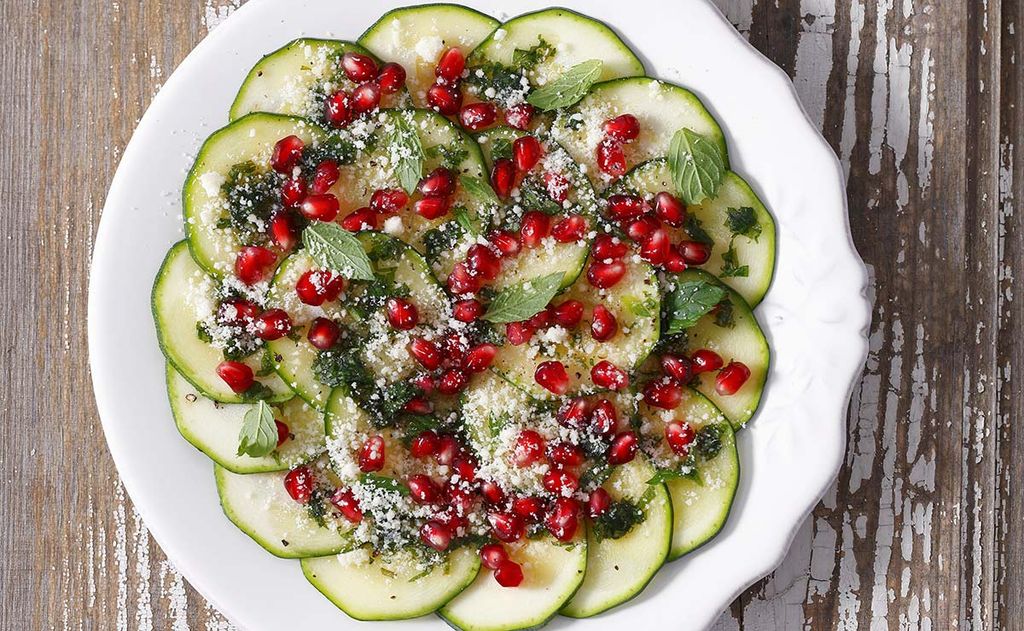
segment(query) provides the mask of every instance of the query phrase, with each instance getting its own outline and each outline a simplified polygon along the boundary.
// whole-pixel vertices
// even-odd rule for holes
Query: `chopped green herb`
[[[739,265],[738,260],[738,256],[733,242],[730,242],[730,246],[728,250],[722,253],[723,264],[718,276],[723,277],[747,277],[749,274],[749,267],[746,265]]]
[[[732,301],[728,297],[719,303],[714,310],[715,322],[717,326],[724,328],[732,328],[735,324],[734,320],[733,305]]]
[[[409,488],[394,478],[372,473],[364,473],[360,475],[360,482],[365,485],[372,487],[376,489],[398,493],[403,496],[409,496],[410,492]]]
[[[431,146],[425,150],[426,157],[434,159],[440,158],[442,166],[452,171],[456,171],[460,170],[462,163],[469,157],[469,152],[460,144],[453,143],[449,144],[442,144]]]
[[[715,245],[712,238],[703,227],[702,223],[695,215],[689,215],[685,224],[685,229],[691,240],[710,245]]]
[[[694,446],[695,450],[700,456],[706,460],[713,459],[719,454],[723,446],[722,437],[722,430],[719,425],[707,425],[698,431],[694,439]]]
[[[423,237],[425,255],[428,262],[433,263],[452,251],[462,238],[465,232],[458,220],[446,222],[427,231]]]
[[[644,513],[636,503],[624,499],[612,503],[610,507],[601,515],[592,521],[592,531],[598,541],[606,539],[618,539],[628,534],[635,525],[641,523],[645,517]]]
[[[280,199],[280,188],[282,177],[272,170],[260,168],[253,161],[247,161],[232,166],[221,189],[226,201],[230,226],[235,230],[241,242],[247,245],[256,245],[266,241],[265,228],[271,217],[282,207]]]
[[[748,206],[737,208],[728,208],[725,225],[734,237],[742,235],[757,241],[762,231],[754,209]]]
[[[522,70],[532,70],[556,53],[555,48],[551,45],[540,35],[537,44],[528,49],[516,49],[513,53],[513,65]]]
[[[513,144],[509,139],[502,137],[492,139],[491,144],[491,156],[493,162],[501,159],[511,159],[513,154]]]

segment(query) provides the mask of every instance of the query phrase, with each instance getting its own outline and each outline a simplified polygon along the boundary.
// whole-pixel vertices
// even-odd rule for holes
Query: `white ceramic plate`
[[[841,169],[833,153],[807,119],[785,74],[748,45],[711,4],[701,0],[568,0],[562,3],[611,24],[644,60],[651,75],[686,85],[700,94],[726,130],[733,167],[757,189],[778,220],[777,276],[757,315],[769,338],[774,358],[762,407],[750,427],[738,435],[743,477],[728,525],[710,545],[662,569],[639,598],[593,620],[552,622],[552,628],[662,628],[668,619],[674,628],[699,629],[710,625],[736,594],[781,562],[797,526],[814,506],[839,467],[844,450],[845,412],[852,384],[865,358],[869,306],[864,296],[867,275],[850,239]],[[157,542],[192,585],[240,628],[255,630],[306,629],[343,629],[357,626],[305,581],[297,562],[273,558],[234,527],[220,511],[210,462],[177,434],[166,399],[163,360],[157,344],[149,300],[153,278],[168,247],[183,237],[179,188],[204,137],[227,122],[228,107],[249,67],[263,55],[295,37],[310,35],[352,39],[399,1],[253,0],[204,39],[171,76],[140,123],[112,183],[96,240],[89,296],[89,349],[95,393],[108,443],[125,486]],[[466,4],[500,18],[548,6],[544,0],[466,0]],[[438,629],[444,626],[438,618],[426,617],[403,626]]]

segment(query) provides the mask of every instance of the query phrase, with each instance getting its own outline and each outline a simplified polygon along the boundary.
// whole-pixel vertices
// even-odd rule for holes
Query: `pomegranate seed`
[[[537,383],[549,391],[559,396],[563,395],[568,391],[569,381],[569,377],[565,367],[560,361],[546,361],[537,366],[535,373],[535,379]]]
[[[285,336],[291,331],[292,325],[291,320],[287,313],[281,309],[271,309],[264,312],[254,320],[254,328],[257,336],[261,339],[269,341],[280,339]]]
[[[450,532],[455,532],[468,526],[468,520],[462,515],[456,513],[457,509],[451,504],[445,511],[437,515],[437,521],[448,528]]]
[[[284,478],[284,484],[286,491],[294,501],[304,504],[308,502],[312,494],[314,481],[312,473],[308,467],[304,466],[299,466],[289,471]]]
[[[437,78],[451,84],[459,80],[465,68],[465,57],[461,50],[453,47],[442,53],[435,70],[435,74]]]
[[[638,219],[650,212],[652,209],[649,203],[640,196],[620,194],[616,194],[609,197],[607,201],[607,213],[611,219],[618,221],[630,221]]]
[[[596,519],[605,513],[611,507],[611,498],[609,493],[603,487],[598,487],[591,492],[588,499],[588,514],[592,519]]]
[[[587,271],[587,278],[591,285],[600,289],[606,289],[611,287],[618,283],[625,276],[626,270],[625,264],[621,261],[616,260],[609,263],[605,263],[600,261],[592,261]]]
[[[430,520],[421,527],[420,534],[420,538],[425,544],[438,551],[443,551],[447,549],[450,544],[452,536],[449,527],[436,520]]]
[[[504,542],[513,542],[519,540],[524,535],[524,525],[517,515],[501,512],[492,512],[487,517],[489,524],[497,539]]]
[[[592,315],[591,330],[591,334],[594,339],[601,342],[607,341],[614,337],[618,330],[618,325],[615,316],[603,305],[599,304],[594,307]]]
[[[570,401],[560,409],[556,417],[559,423],[564,426],[571,428],[581,428],[585,421],[590,410],[590,406],[586,399],[580,398],[575,398]]]
[[[340,207],[337,197],[329,193],[311,195],[305,198],[300,207],[301,212],[307,219],[328,222],[332,221],[337,217]]]
[[[238,253],[235,264],[235,272],[241,281],[247,285],[252,285],[265,279],[270,268],[277,260],[277,256],[271,251],[265,248],[257,246],[244,246]]]
[[[516,174],[514,162],[509,159],[500,159],[496,161],[491,173],[491,186],[499,198],[506,199],[510,196],[515,184],[515,178]]]
[[[671,410],[676,408],[681,403],[683,392],[678,382],[667,378],[663,378],[649,382],[645,387],[643,391],[644,400],[650,405],[658,408]]]
[[[591,377],[594,384],[599,387],[614,391],[619,391],[629,386],[629,378],[626,372],[622,370],[607,360],[602,360],[591,369]]]
[[[413,377],[410,382],[425,394],[429,394],[433,392],[435,388],[435,380],[430,374],[423,373]]]
[[[437,219],[447,214],[450,209],[450,199],[446,197],[425,197],[414,202],[413,207],[414,212],[429,220]]]
[[[458,333],[450,333],[440,340],[440,346],[442,351],[442,355],[447,359],[448,363],[453,365],[460,364],[463,360],[468,347],[466,340]]]
[[[584,311],[584,306],[582,302],[578,300],[568,300],[556,306],[551,309],[551,315],[553,319],[558,325],[568,329],[576,327],[581,322]]]
[[[451,292],[458,295],[474,293],[480,289],[480,282],[476,275],[471,272],[467,264],[463,261],[456,264],[453,269],[447,280],[448,287]]]
[[[554,501],[553,509],[545,519],[545,525],[550,533],[560,541],[565,542],[572,540],[576,533],[578,526],[579,505],[573,498],[560,497]]]
[[[669,354],[661,356],[660,364],[664,373],[680,383],[687,383],[691,380],[693,373],[693,369],[690,360],[686,357]]]
[[[626,173],[626,163],[624,151],[621,143],[610,139],[605,139],[598,145],[597,152],[597,162],[598,166],[602,172],[613,177],[620,177]]]
[[[294,167],[301,158],[304,143],[298,136],[290,135],[278,141],[275,145],[270,160],[272,168],[277,172],[290,175]]]
[[[340,171],[338,163],[333,160],[325,160],[317,166],[313,177],[312,188],[313,193],[320,194],[325,193],[340,179]]]
[[[359,469],[364,472],[370,472],[379,471],[384,468],[386,454],[385,451],[385,445],[383,437],[379,435],[376,435],[371,437],[363,444],[358,458]]]
[[[522,248],[517,235],[508,231],[497,231],[490,234],[488,237],[489,242],[500,252],[503,257],[511,257],[517,255]]]
[[[441,353],[437,345],[432,341],[422,338],[415,338],[410,343],[408,347],[409,352],[425,369],[432,370],[438,368],[441,363]]]
[[[668,271],[672,273],[679,273],[687,269],[687,265],[684,257],[680,253],[677,248],[670,248],[667,256],[662,265]]]
[[[615,465],[619,465],[627,463],[633,460],[637,452],[637,438],[635,433],[631,431],[625,431],[616,435],[609,448],[606,455],[609,464]]]
[[[440,494],[440,490],[435,483],[429,476],[421,474],[417,474],[409,477],[407,481],[407,485],[410,491],[410,495],[415,502],[422,504],[431,504],[437,501]]]
[[[524,322],[514,322],[506,324],[505,334],[509,343],[516,346],[529,342],[535,332],[534,329]]]
[[[396,213],[403,209],[408,203],[409,197],[405,191],[400,189],[381,189],[374,192],[370,199],[370,208],[379,213],[387,215]]]
[[[290,212],[286,211],[279,213],[271,220],[270,233],[272,241],[281,249],[287,251],[292,249],[298,245],[299,238],[292,219]]]
[[[434,454],[438,447],[439,439],[435,432],[431,430],[425,430],[418,435],[411,441],[410,448],[410,454],[416,458],[423,458]]]
[[[686,221],[687,215],[686,208],[680,200],[668,192],[659,192],[655,197],[654,202],[655,212],[659,219],[668,224],[674,226],[680,226]]]
[[[497,121],[498,113],[497,107],[493,103],[485,102],[479,102],[463,106],[459,114],[459,118],[463,127],[471,131],[480,131],[493,125]]]
[[[544,173],[543,177],[545,185],[545,189],[551,199],[560,204],[566,201],[571,187],[569,180],[563,175],[549,171]]]
[[[578,477],[570,472],[560,468],[552,468],[547,471],[543,477],[543,482],[545,489],[554,494],[569,497],[576,491],[579,485]]]
[[[342,67],[347,77],[353,82],[360,83],[376,77],[378,73],[377,63],[369,56],[353,52],[348,52],[343,55],[341,62]]]
[[[508,108],[505,113],[505,119],[508,125],[519,130],[528,130],[532,122],[535,112],[535,107],[528,103],[521,103]]]
[[[298,205],[306,195],[306,183],[304,179],[300,177],[298,178],[291,178],[285,181],[282,188],[281,195],[281,200],[282,204],[288,207],[293,207]]]
[[[710,245],[704,243],[693,241],[682,241],[677,246],[680,253],[687,264],[695,266],[704,265],[710,258],[712,249]]]
[[[312,346],[320,350],[327,350],[334,347],[340,337],[341,331],[339,326],[331,320],[323,317],[317,317],[311,324],[307,334],[307,337]]]
[[[604,436],[610,435],[617,430],[619,423],[617,411],[613,403],[608,399],[601,399],[595,405],[590,418],[591,425],[596,432]]]
[[[327,270],[307,270],[299,279],[296,284],[296,293],[303,303],[313,306],[319,306],[326,302],[337,300],[346,287],[346,281],[344,277]]]
[[[237,325],[246,325],[256,318],[260,314],[260,309],[254,304],[250,302],[242,300],[224,301],[218,310],[218,318],[222,323]]]
[[[644,242],[647,237],[655,230],[661,227],[660,221],[653,217],[648,216],[632,222],[629,222],[626,228],[627,235],[634,241],[640,243]]]
[[[691,354],[690,359],[693,373],[698,374],[717,370],[723,366],[723,360],[718,354],[713,351],[706,349],[699,349]]]
[[[640,257],[654,265],[661,265],[667,258],[671,247],[670,238],[667,231],[663,228],[657,228],[648,235],[644,241],[640,249]]]
[[[540,461],[544,458],[545,446],[545,440],[540,434],[533,430],[522,430],[516,440],[512,455],[513,462],[519,467],[526,467]]]
[[[351,104],[353,111],[357,114],[362,114],[375,109],[380,105],[382,95],[380,86],[374,81],[369,81],[360,85],[353,90],[351,97]]]
[[[363,515],[359,505],[358,501],[350,489],[337,489],[330,500],[337,510],[349,521],[353,523],[358,523],[362,521]]]
[[[438,464],[443,465],[451,465],[455,458],[455,456],[459,449],[459,446],[455,438],[449,435],[444,435],[439,437],[437,447],[435,451],[435,457]]]
[[[501,263],[499,258],[491,249],[484,245],[479,244],[475,244],[467,250],[466,261],[471,271],[485,280],[492,280],[496,278],[501,270]]]
[[[419,321],[419,316],[418,311],[414,304],[402,298],[397,297],[393,297],[388,299],[385,305],[388,322],[394,328],[400,330],[409,330],[415,327]]]
[[[585,460],[585,456],[580,448],[570,443],[564,442],[560,442],[551,449],[550,457],[553,462],[560,465],[572,467],[581,465]]]
[[[420,397],[415,397],[409,400],[403,407],[403,411],[410,414],[423,416],[431,414],[433,411],[433,405],[427,399]]]
[[[554,239],[560,243],[568,243],[578,241],[583,239],[589,227],[585,218],[576,214],[568,216],[556,223],[552,229],[551,233]]]
[[[513,499],[511,506],[513,513],[530,522],[536,522],[541,519],[544,508],[543,502],[537,497],[527,496],[529,497],[520,497]]]
[[[543,155],[543,150],[541,145],[537,138],[528,135],[516,139],[513,144],[513,157],[516,168],[522,172],[527,172],[533,169],[538,163]]]
[[[473,509],[474,501],[473,493],[464,486],[450,480],[445,487],[445,495],[450,505],[458,515],[466,515]]]
[[[458,87],[446,85],[441,83],[436,83],[427,91],[427,103],[442,115],[451,116],[459,112],[463,102],[463,96]]]
[[[666,424],[665,431],[666,440],[673,452],[682,457],[687,457],[689,453],[691,444],[695,437],[695,432],[688,424],[676,421]]]
[[[481,564],[485,567],[492,570],[497,569],[501,563],[508,560],[508,555],[504,548],[499,544],[486,544],[480,548]]]
[[[465,372],[459,369],[449,369],[443,373],[437,387],[438,391],[442,394],[447,395],[454,395],[462,391],[468,383],[468,377]]]
[[[254,375],[252,369],[244,363],[229,360],[221,362],[215,370],[218,375],[229,387],[234,393],[242,393],[248,390],[254,384]]]
[[[634,140],[639,137],[640,131],[639,122],[635,116],[628,114],[624,114],[608,120],[604,122],[603,127],[605,134],[609,137],[619,141],[626,142]]]
[[[518,587],[522,582],[524,578],[523,572],[521,566],[513,561],[509,560],[504,560],[494,571],[494,578],[502,587],[513,588]]]
[[[626,243],[611,234],[604,233],[597,236],[594,241],[592,246],[593,258],[599,261],[617,260],[623,258],[628,253],[628,247]]]
[[[397,63],[391,62],[385,64],[381,69],[377,79],[383,94],[393,94],[399,92],[406,84],[407,74],[403,66]]]
[[[716,378],[716,391],[722,395],[733,395],[743,386],[750,376],[750,369],[744,364],[737,361],[732,361],[721,370]]]
[[[449,169],[442,167],[438,167],[425,177],[419,182],[418,189],[423,196],[428,197],[446,197],[451,195],[455,190],[455,180],[453,174]]]
[[[470,455],[465,457],[457,458],[453,464],[454,471],[458,474],[461,480],[470,483],[474,482],[476,479],[476,463]]]
[[[548,327],[551,323],[551,315],[546,308],[530,317],[526,322],[535,331]]]
[[[329,96],[324,103],[324,117],[331,126],[337,128],[344,128],[351,122],[352,118],[351,97],[346,91],[338,91]]]
[[[550,231],[550,217],[542,212],[533,210],[525,213],[521,221],[520,234],[520,240],[523,246],[527,248],[537,247],[545,237],[547,237]]]
[[[463,367],[471,373],[477,373],[482,372],[488,368],[492,363],[497,353],[497,347],[492,344],[481,344],[474,347],[469,350],[463,363]]]
[[[480,490],[481,494],[485,501],[493,505],[499,504],[504,502],[506,498],[505,493],[498,484],[490,481],[486,481],[481,484]]]
[[[465,299],[456,302],[453,306],[453,316],[457,321],[469,323],[477,320],[484,312],[484,307],[480,302],[474,299]]]

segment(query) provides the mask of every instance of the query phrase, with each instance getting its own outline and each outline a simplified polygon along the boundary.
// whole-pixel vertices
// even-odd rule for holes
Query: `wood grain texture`
[[[1024,604],[1024,546],[1018,528],[1024,516],[1019,490],[1024,436],[1012,423],[1023,416],[1024,398],[1013,368],[1022,365],[1024,312],[1013,291],[1024,264],[1016,202],[1024,193],[1015,144],[1024,127],[1020,30],[1024,11],[1021,0],[715,0],[752,43],[789,73],[809,114],[841,158],[848,175],[851,228],[872,275],[874,312],[868,364],[849,408],[847,460],[835,484],[799,530],[790,553],[779,569],[747,590],[718,621],[715,629],[1018,629]],[[9,0],[0,4],[0,130],[0,206],[7,221],[0,258],[0,357],[8,376],[0,386],[0,629],[229,629],[227,622],[191,590],[156,547],[117,480],[89,393],[85,333],[88,257],[107,186],[136,122],[166,77],[203,36],[236,6],[232,3]]]

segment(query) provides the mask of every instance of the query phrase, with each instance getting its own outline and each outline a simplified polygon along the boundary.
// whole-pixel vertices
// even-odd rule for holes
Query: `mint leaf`
[[[394,478],[372,473],[365,473],[360,475],[360,482],[365,485],[370,486],[379,490],[395,492],[403,496],[409,496],[410,492],[409,488]]]
[[[500,201],[489,184],[482,179],[470,176],[460,176],[460,182],[469,194],[482,203],[493,205],[499,205]]]
[[[239,444],[237,455],[248,455],[252,457],[264,457],[276,448],[278,436],[274,416],[271,409],[266,402],[261,400],[253,408],[246,412],[239,434]]]
[[[749,267],[746,265],[739,265],[737,253],[733,242],[731,240],[729,249],[720,256],[722,256],[723,264],[719,274],[722,277],[747,277],[749,274]]]
[[[757,218],[755,211],[752,207],[745,206],[738,208],[728,208],[725,225],[730,231],[733,236],[742,235],[752,239],[756,242],[761,234],[762,230]]]
[[[423,175],[425,155],[418,133],[402,114],[394,118],[395,129],[390,138],[391,150],[391,163],[403,189],[411,195],[416,189]]]
[[[466,208],[462,206],[455,206],[452,210],[455,219],[461,229],[466,233],[474,237],[479,236],[480,232],[478,228],[474,223],[472,218],[470,217]]]
[[[695,325],[699,319],[708,313],[720,302],[726,297],[727,293],[724,288],[704,280],[681,281],[665,298],[665,317],[663,321],[663,333],[670,335],[677,334]]]
[[[670,145],[668,157],[676,189],[687,205],[699,204],[704,200],[715,196],[725,174],[724,160],[717,146],[692,130],[685,128],[675,134]]]
[[[482,319],[494,323],[505,323],[523,321],[542,311],[557,293],[561,285],[564,276],[564,272],[555,272],[548,275],[532,279],[506,288],[500,291],[490,304]]]
[[[334,271],[354,280],[374,280],[375,276],[369,259],[360,241],[352,234],[334,223],[316,222],[305,229],[302,235],[303,244],[315,263],[320,267]]]
[[[601,75],[603,64],[602,60],[590,60],[579,64],[569,69],[558,78],[532,92],[526,99],[529,103],[545,111],[549,111],[570,106],[582,99]]]

